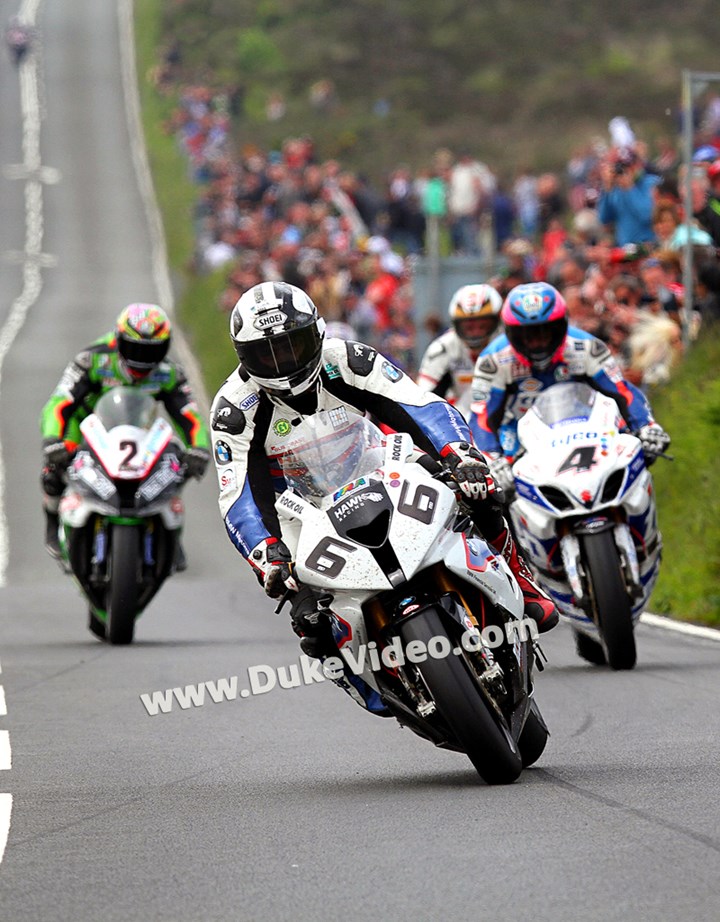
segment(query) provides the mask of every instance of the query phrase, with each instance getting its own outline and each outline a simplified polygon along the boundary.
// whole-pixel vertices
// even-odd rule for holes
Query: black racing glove
[[[288,588],[296,589],[297,585],[292,577],[292,559],[289,550],[283,542],[274,538],[268,538],[263,541],[252,550],[248,560],[253,567],[267,595],[272,598],[278,598],[283,595]]]
[[[59,440],[46,440],[43,445],[43,466],[41,474],[41,486],[46,495],[50,497],[57,497],[63,494],[65,486],[65,472],[72,458],[72,454],[67,448],[64,442]]]
[[[293,630],[297,636],[301,638],[301,649],[309,656],[316,658],[338,654],[338,650],[334,640],[328,610],[323,607],[323,593],[306,586],[302,586],[293,598],[290,615]]]
[[[185,466],[186,474],[187,479],[193,477],[199,480],[204,476],[209,460],[209,452],[205,449],[193,447],[186,451],[183,457],[182,461]]]

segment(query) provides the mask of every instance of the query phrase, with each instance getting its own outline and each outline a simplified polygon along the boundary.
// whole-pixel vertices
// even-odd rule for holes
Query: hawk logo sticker
[[[221,465],[229,464],[232,460],[232,452],[229,445],[223,441],[216,441],[214,448],[214,452],[217,463]]]
[[[220,398],[213,415],[212,424],[212,428],[217,431],[235,435],[241,434],[245,430],[246,421],[244,413],[224,398]]]

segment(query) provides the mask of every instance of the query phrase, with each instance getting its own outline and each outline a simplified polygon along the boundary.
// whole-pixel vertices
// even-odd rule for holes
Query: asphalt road
[[[73,584],[44,553],[39,501],[37,416],[68,357],[108,327],[126,302],[156,298],[145,217],[132,167],[120,86],[115,3],[92,0],[43,0],[37,16],[42,35],[42,162],[60,171],[60,182],[43,187],[43,251],[55,258],[0,371],[0,422],[9,553],[5,587],[0,588],[0,677],[7,708],[0,731],[9,731],[13,767],[0,769],[0,793],[12,794],[12,823],[0,871],[0,920],[99,920],[347,920],[377,918],[532,920],[717,919],[720,864],[720,715],[720,644],[641,626],[638,632],[639,663],[634,672],[617,674],[582,664],[573,651],[569,630],[561,626],[544,643],[551,664],[538,681],[538,698],[553,735],[540,762],[509,788],[484,787],[462,755],[436,750],[393,722],[368,716],[328,682],[148,716],[140,694],[245,674],[249,666],[296,664],[299,651],[284,618],[275,616],[224,535],[217,512],[214,476],[187,488],[189,571],[172,578],[141,619],[132,648],[108,649],[87,632],[85,606]],[[25,249],[24,181],[0,177],[0,330],[4,330],[23,283],[20,266],[7,255]],[[6,56],[0,56],[0,166],[22,162],[19,77]]]

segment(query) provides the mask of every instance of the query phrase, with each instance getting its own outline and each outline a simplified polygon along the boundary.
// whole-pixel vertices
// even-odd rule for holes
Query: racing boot
[[[180,536],[176,540],[173,559],[172,572],[175,573],[183,572],[187,570],[188,564],[187,559]]]
[[[528,566],[519,552],[516,544],[509,530],[506,526],[496,538],[488,541],[491,546],[503,556],[518,583],[524,599],[525,615],[535,621],[539,633],[547,632],[557,625],[559,619],[559,615],[554,603],[546,593],[536,583]]]
[[[53,559],[60,560],[62,555],[58,533],[59,527],[59,517],[58,513],[45,509],[46,524],[45,539],[45,548]]]

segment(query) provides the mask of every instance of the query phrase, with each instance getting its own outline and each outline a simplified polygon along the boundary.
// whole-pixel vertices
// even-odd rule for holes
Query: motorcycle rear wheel
[[[107,624],[106,629],[106,637],[111,645],[126,645],[132,643],[139,590],[138,577],[138,566],[140,558],[140,536],[138,527],[114,524],[111,529],[110,539],[109,580],[106,597]]]
[[[598,626],[608,664],[615,670],[633,669],[636,662],[636,648],[632,616],[632,607],[623,576],[619,556],[612,532],[605,531],[594,534],[586,534],[580,538],[598,620]]]
[[[469,665],[465,661],[464,652],[459,655],[451,654],[440,659],[430,657],[416,666],[436,705],[438,712],[485,782],[489,784],[506,784],[515,781],[522,772],[522,757],[505,720],[494,712]],[[432,609],[427,609],[403,624],[399,630],[405,649],[411,641],[421,641],[427,648],[433,638],[449,636],[439,613]]]

